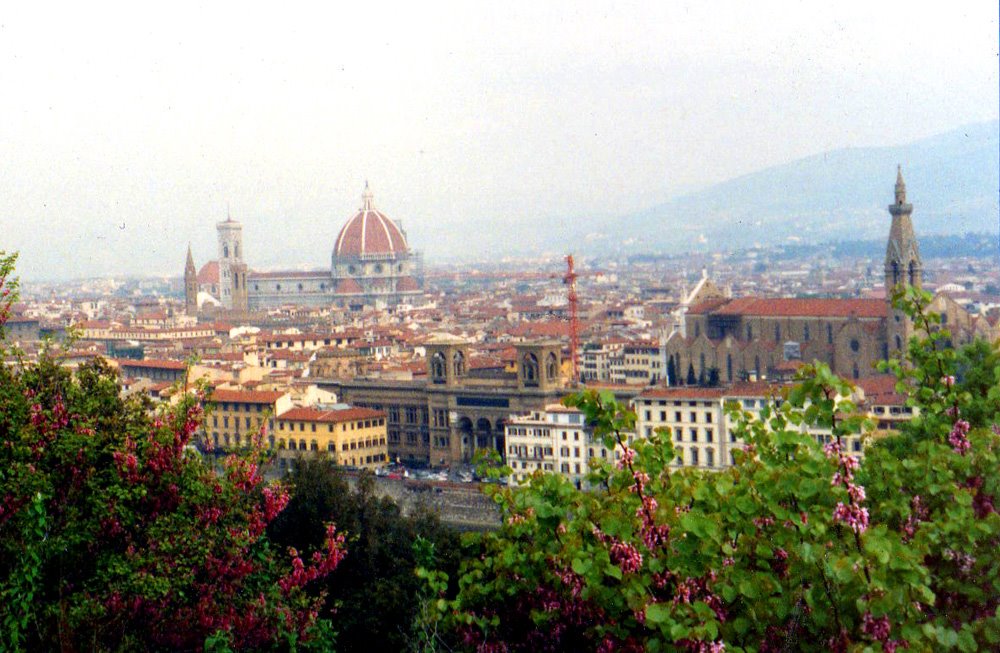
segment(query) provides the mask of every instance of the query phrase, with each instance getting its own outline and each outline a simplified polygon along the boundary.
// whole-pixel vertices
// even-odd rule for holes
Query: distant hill
[[[891,202],[897,162],[902,165],[917,234],[997,233],[1000,223],[1000,121],[968,126],[901,146],[840,149],[749,174],[677,198],[664,204],[596,226],[594,231],[603,234],[642,234],[642,251],[680,252],[800,242],[815,243],[842,240],[883,239],[888,229],[887,205]],[[636,250],[635,242],[622,249],[613,236],[589,237],[585,249]]]

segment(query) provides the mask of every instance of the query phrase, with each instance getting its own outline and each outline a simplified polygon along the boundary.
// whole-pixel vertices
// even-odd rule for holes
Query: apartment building
[[[268,427],[266,441],[270,447],[275,445],[274,425],[274,416],[287,411],[292,407],[292,394],[286,391],[259,391],[216,389],[206,401],[206,415],[203,427],[209,442],[217,449],[225,449],[251,445],[251,436],[258,432],[264,424]]]
[[[305,452],[324,453],[339,465],[361,468],[374,469],[388,462],[386,416],[384,412],[339,404],[331,407],[295,407],[281,413],[275,420],[276,446],[282,463],[294,452]]]
[[[658,429],[665,429],[671,436],[677,455],[672,467],[694,467],[708,469],[721,469],[734,464],[734,452],[745,445],[735,432],[736,420],[726,413],[726,406],[732,402],[753,415],[758,415],[769,401],[781,401],[780,386],[763,382],[737,384],[724,388],[676,387],[647,389],[633,400],[633,404],[637,414],[637,434],[648,438]],[[863,434],[846,437],[845,445],[848,451],[863,455]],[[822,444],[830,441],[832,434],[828,429],[810,428],[804,431],[811,434]]]
[[[526,415],[511,415],[506,426],[506,461],[513,471],[509,479],[512,484],[521,484],[537,470],[558,473],[566,477],[578,488],[585,487],[591,458],[620,458],[607,450],[603,443],[595,440],[591,429],[585,422],[584,416],[579,410],[556,404],[549,404],[542,410],[532,411]]]

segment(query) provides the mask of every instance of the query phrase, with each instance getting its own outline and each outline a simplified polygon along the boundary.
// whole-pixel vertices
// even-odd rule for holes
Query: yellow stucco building
[[[373,469],[388,462],[386,423],[385,412],[364,408],[347,408],[328,410],[304,407],[296,407],[282,413],[275,420],[275,434],[279,457],[287,457],[292,452],[323,452],[339,465]]]

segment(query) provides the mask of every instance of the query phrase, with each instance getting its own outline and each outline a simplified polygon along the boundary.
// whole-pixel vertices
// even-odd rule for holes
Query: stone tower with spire
[[[895,188],[895,202],[887,207],[892,218],[886,253],[884,268],[887,301],[891,302],[892,295],[900,286],[909,285],[917,287],[922,286],[922,263],[911,217],[913,206],[907,202],[905,185],[900,166],[897,171],[897,178]],[[912,324],[906,315],[890,306],[888,334],[889,348],[894,352],[899,352],[905,347],[912,332]]]
[[[199,288],[197,277],[197,272],[193,258],[190,243],[188,247],[184,276],[185,290],[185,304],[186,314],[190,316],[196,315],[198,310],[197,297]]]

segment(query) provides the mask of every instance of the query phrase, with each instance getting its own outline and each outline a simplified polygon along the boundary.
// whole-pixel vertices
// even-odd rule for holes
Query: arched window
[[[780,325],[776,324],[774,328],[774,342],[777,343],[780,341],[781,335],[781,330]]]
[[[891,265],[892,282],[893,286],[899,285],[899,266],[897,262],[893,261]]]
[[[833,334],[832,325],[828,324],[827,324],[826,328],[827,334],[827,340],[828,344],[833,344]]]
[[[546,374],[549,381],[553,380],[559,377],[558,363],[556,355],[550,352],[546,360]]]
[[[537,357],[531,353],[526,353],[522,360],[522,377],[525,383],[537,385],[538,381],[538,364]]]
[[[431,356],[431,376],[433,381],[439,383],[444,381],[446,376],[445,367],[445,358],[442,352],[437,352]]]
[[[752,341],[753,337],[753,330],[752,325],[748,324],[746,328],[746,337],[747,341]]]
[[[714,456],[714,448],[706,448],[706,466],[710,467],[714,467],[715,463]]]
[[[857,364],[856,362],[853,366],[852,373],[852,378],[856,380],[860,378],[860,372]]]
[[[732,358],[731,354],[727,354],[727,380],[731,382],[733,379],[733,365]]]
[[[908,268],[908,282],[911,286],[916,285],[916,267],[914,262],[910,261]]]
[[[456,351],[453,356],[453,365],[454,375],[457,377],[465,375],[464,360],[464,354],[460,351]]]
[[[690,460],[690,464],[695,465],[695,466],[699,465],[699,450],[695,447],[691,447],[689,450]]]
[[[896,334],[895,339],[895,347],[898,351],[902,349],[902,340],[900,336]]]
[[[228,245],[224,245],[223,250],[224,248],[224,258],[229,258],[229,249]]]
[[[803,330],[803,340],[805,341],[809,341],[810,339],[810,328],[808,324],[805,324]]]

